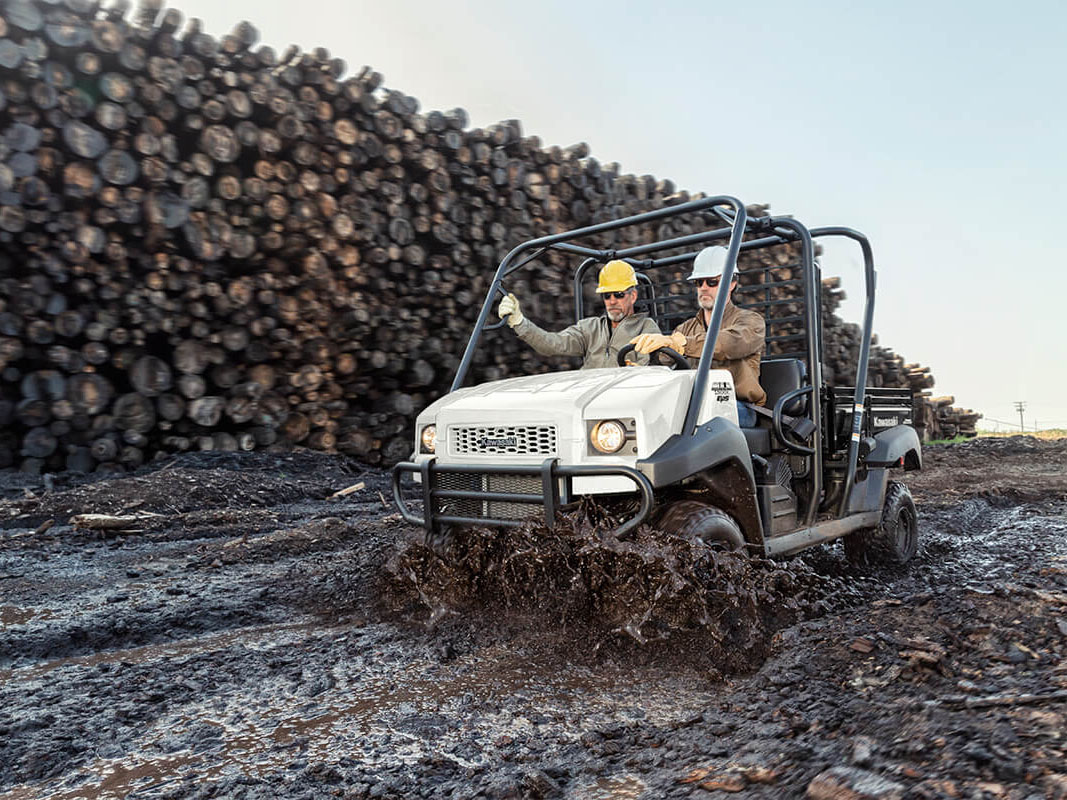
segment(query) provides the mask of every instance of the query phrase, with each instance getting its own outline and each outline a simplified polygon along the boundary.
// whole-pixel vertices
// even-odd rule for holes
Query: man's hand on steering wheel
[[[633,338],[630,343],[634,345],[639,354],[646,355],[663,348],[669,348],[679,353],[684,352],[686,341],[685,336],[678,331],[669,336],[661,334],[643,333]]]
[[[673,360],[673,369],[689,369],[690,365],[689,360],[683,355],[669,347],[662,347],[657,351],[668,356]],[[619,366],[637,366],[626,361],[626,356],[636,351],[636,347],[632,342],[621,348],[618,353],[617,362]]]

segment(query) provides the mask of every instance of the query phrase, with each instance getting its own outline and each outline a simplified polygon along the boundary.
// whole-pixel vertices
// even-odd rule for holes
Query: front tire
[[[858,531],[843,538],[846,558],[855,565],[888,565],[899,566],[905,564],[914,557],[918,549],[918,532],[916,507],[910,492],[905,484],[892,480],[887,487],[881,520],[877,528]]]
[[[697,501],[683,500],[669,504],[659,516],[653,526],[661,530],[691,540],[696,539],[710,546],[733,551],[744,550],[745,542],[741,529],[733,518],[721,510]]]

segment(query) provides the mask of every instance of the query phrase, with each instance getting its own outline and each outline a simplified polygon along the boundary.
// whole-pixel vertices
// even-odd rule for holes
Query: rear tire
[[[727,550],[745,550],[745,540],[740,528],[733,518],[721,510],[697,501],[684,500],[672,503],[665,508],[654,523],[654,527],[669,533],[691,540],[699,540],[705,544]]]
[[[917,512],[910,492],[905,484],[893,481],[887,485],[881,520],[877,528],[858,531],[843,538],[846,558],[855,565],[903,565],[914,557],[918,548]]]

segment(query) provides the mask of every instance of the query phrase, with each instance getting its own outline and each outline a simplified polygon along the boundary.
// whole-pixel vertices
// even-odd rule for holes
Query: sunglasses
[[[713,288],[719,285],[721,277],[715,277],[713,278],[700,278],[695,280],[696,285],[699,287],[708,286]]]
[[[605,298],[624,299],[628,295],[629,291],[613,292],[606,292],[601,295]]]

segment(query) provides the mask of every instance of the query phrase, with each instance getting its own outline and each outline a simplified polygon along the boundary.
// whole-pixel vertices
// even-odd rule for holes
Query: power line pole
[[[1014,405],[1020,416],[1020,431],[1023,432],[1025,431],[1023,418],[1023,413],[1026,407],[1026,401],[1017,401]]]

